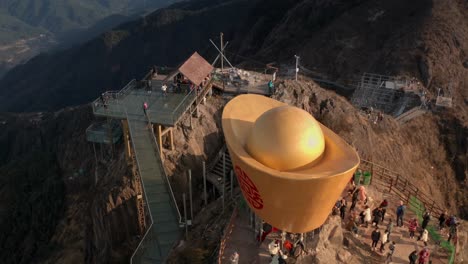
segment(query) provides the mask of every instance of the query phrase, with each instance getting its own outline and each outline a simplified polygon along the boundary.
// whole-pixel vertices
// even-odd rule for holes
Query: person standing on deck
[[[148,103],[146,101],[145,103],[144,101],[143,106],[144,115],[147,116]]]
[[[167,86],[165,82],[164,82],[161,88],[163,96],[166,97],[167,97]]]
[[[152,90],[152,84],[150,78],[147,82],[147,93],[150,94],[151,94]]]

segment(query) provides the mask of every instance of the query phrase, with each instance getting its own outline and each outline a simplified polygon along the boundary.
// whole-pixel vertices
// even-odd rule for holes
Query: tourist
[[[412,252],[411,252],[409,256],[408,257],[410,262],[408,263],[411,264],[416,264],[416,263],[418,256],[417,250],[416,250]]]
[[[278,264],[286,264],[286,261],[284,261],[288,258],[287,255],[282,252],[282,250],[279,250],[279,253]]]
[[[167,86],[165,82],[164,82],[162,86],[161,87],[162,92],[164,97],[167,97]]]
[[[388,230],[385,230],[384,234],[381,237],[380,242],[381,240],[380,252],[383,253],[384,248],[385,250],[385,245],[388,241],[389,236],[388,238],[389,233]]]
[[[279,240],[274,240],[268,245],[268,249],[271,256],[273,259],[273,257],[278,255],[279,247]]]
[[[439,217],[439,229],[442,230],[444,228],[445,222],[447,218],[447,211],[443,212]]]
[[[388,208],[388,203],[387,199],[384,199],[379,206],[382,210],[381,209],[382,214],[381,221],[383,222],[385,217],[387,206]]]
[[[425,243],[427,243],[428,237],[428,233],[427,229],[423,229],[420,239],[421,240]]]
[[[376,227],[374,231],[371,234],[372,243],[371,246],[371,251],[374,251],[377,246],[378,243],[381,237],[381,235],[380,231],[378,227]]]
[[[343,221],[345,217],[345,214],[347,203],[345,198],[342,198],[341,201],[340,212],[340,216]]]
[[[426,247],[425,247],[420,251],[419,255],[419,259],[418,264],[425,264],[429,263],[429,259],[430,255],[429,249]]]
[[[373,219],[372,224],[376,226],[378,226],[381,220],[382,216],[382,210],[379,206],[379,208],[374,209],[372,213],[373,217]]]
[[[363,217],[364,215],[363,219],[366,226],[367,228],[368,226],[368,225],[371,221],[372,217],[371,216],[371,212],[370,207],[366,205],[365,210],[363,212]]]
[[[143,104],[143,109],[145,116],[147,116],[148,104],[149,103],[145,102]]]
[[[454,224],[449,227],[449,236],[447,241],[450,242],[453,238],[455,241],[455,239],[457,235],[457,228],[458,224]]]
[[[342,199],[341,197],[335,204],[335,206],[334,206],[332,211],[332,215],[336,215],[338,214],[341,207],[341,203]]]
[[[393,257],[392,259],[395,249],[395,241],[392,241],[389,247],[389,251],[387,255],[387,257],[385,263],[388,263],[393,261]]]
[[[150,94],[151,94],[152,90],[152,85],[151,80],[148,80],[147,83],[147,93]]]
[[[390,239],[390,234],[392,233],[393,229],[393,223],[392,219],[389,219],[389,223],[388,223],[386,228],[389,233],[388,236],[389,236],[388,239]]]
[[[425,230],[431,218],[430,213],[427,211],[426,211],[423,216],[423,220],[422,222],[420,236],[419,235],[418,240],[420,240],[423,234],[423,230]]]
[[[409,225],[409,235],[411,239],[414,239],[414,234],[417,229],[419,225],[416,218],[412,218],[414,219],[410,220]]]
[[[231,255],[230,260],[230,264],[238,264],[239,262],[239,254],[236,252],[235,252]]]
[[[358,227],[355,221],[354,217],[351,217],[346,226],[346,229],[350,231],[357,237],[358,235]]]
[[[274,92],[274,84],[272,80],[271,79],[268,83],[269,94],[273,94]]]
[[[359,200],[365,204],[367,203],[367,197],[366,190],[364,186],[360,186],[359,189]]]
[[[350,211],[354,209],[358,200],[359,190],[356,188],[355,188],[352,194],[352,203],[350,209]]]
[[[406,208],[405,207],[403,204],[403,201],[400,201],[400,205],[398,206],[396,211],[397,219],[396,223],[399,227],[403,226],[403,218],[405,211]]]

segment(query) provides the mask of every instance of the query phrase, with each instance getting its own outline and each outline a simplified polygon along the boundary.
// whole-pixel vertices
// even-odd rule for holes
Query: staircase
[[[224,146],[215,158],[213,162],[210,167],[208,167],[207,179],[214,185],[217,190],[221,193],[223,192],[223,153],[225,156],[225,172],[226,174],[224,186],[225,193],[229,192],[231,188],[230,175],[230,171],[233,170],[232,162],[227,147]]]
[[[149,213],[150,223],[145,234],[138,247],[131,259],[131,263],[164,263],[170,251],[179,238],[179,227],[180,217],[174,197],[162,164],[154,136],[151,129],[148,129],[148,123],[143,115],[137,115],[127,116],[130,134],[139,170],[144,191],[144,197]]]

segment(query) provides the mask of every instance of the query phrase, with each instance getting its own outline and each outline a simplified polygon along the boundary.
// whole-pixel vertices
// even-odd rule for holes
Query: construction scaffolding
[[[354,105],[360,108],[373,108],[395,116],[398,116],[407,110],[412,108],[415,106],[420,105],[420,98],[416,91],[412,90],[412,82],[404,78],[368,73],[364,73],[361,78],[358,86],[354,92],[351,101]]]

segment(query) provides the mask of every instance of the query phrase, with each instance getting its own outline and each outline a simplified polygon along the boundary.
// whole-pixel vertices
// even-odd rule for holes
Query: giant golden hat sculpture
[[[252,210],[265,221],[282,230],[297,233],[308,232],[322,225],[359,164],[358,154],[342,139],[329,129],[315,120],[310,114],[303,110],[263,96],[249,94],[235,97],[225,106],[222,116],[222,124],[226,142],[240,187],[244,196]]]

